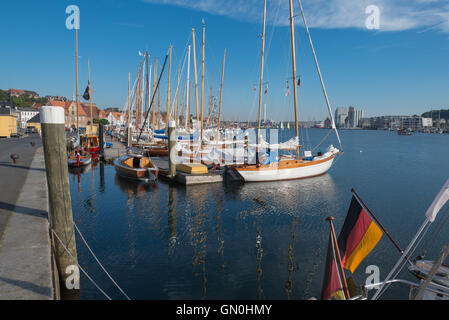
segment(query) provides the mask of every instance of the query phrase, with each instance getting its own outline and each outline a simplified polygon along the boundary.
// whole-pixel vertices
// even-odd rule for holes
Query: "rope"
[[[449,211],[449,207],[444,211],[442,220],[439,222],[438,227],[434,230],[432,232],[429,237],[426,241],[423,246],[423,251],[422,256],[426,256],[430,246],[430,243],[433,243],[435,238],[436,238],[437,234],[439,234],[444,225],[446,224],[449,218],[449,214],[447,214]]]
[[[424,238],[430,228],[431,224],[429,223],[426,227],[425,231],[423,233],[415,244],[413,248],[408,254],[408,256],[412,256]],[[392,275],[391,279],[395,279],[403,269],[408,261],[408,259],[404,259],[401,263],[401,265],[397,270],[393,276]],[[390,287],[391,283],[387,283],[389,284],[385,285],[381,292],[378,295],[377,299],[382,295],[384,294],[386,290]]]
[[[312,152],[316,150],[327,138],[332,131],[334,129],[331,129],[321,141],[312,151]]]
[[[79,268],[92,283],[108,300],[112,300],[96,283],[87,273],[78,263],[76,263]],[[62,241],[54,230],[51,230],[52,232],[56,237],[66,252],[70,255],[73,260],[77,260],[74,257],[66,247]]]
[[[75,222],[74,221],[74,225],[82,240],[94,258],[105,273],[114,284],[125,297],[129,300],[131,300],[129,297],[121,288],[116,282],[109,274],[93,252],[88,244],[77,226]]]

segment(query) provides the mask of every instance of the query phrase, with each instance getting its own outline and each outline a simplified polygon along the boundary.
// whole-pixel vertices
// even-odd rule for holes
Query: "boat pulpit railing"
[[[391,280],[376,283],[363,286],[362,285],[361,294],[350,298],[350,300],[368,300],[368,293],[372,290],[376,290],[380,287],[387,285],[396,283],[406,285],[410,287],[411,294],[413,289],[421,287],[422,283],[416,283],[411,281],[400,279],[393,279]],[[425,290],[441,296],[449,297],[449,287],[432,282]],[[414,295],[410,294],[410,299],[414,299]]]

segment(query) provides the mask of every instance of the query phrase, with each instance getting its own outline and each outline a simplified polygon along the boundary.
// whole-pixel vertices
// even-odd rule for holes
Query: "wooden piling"
[[[100,160],[103,160],[104,158],[104,126],[101,122],[99,125],[99,154]]]
[[[175,179],[176,175],[176,158],[177,154],[176,145],[177,140],[176,133],[176,122],[174,121],[169,121],[168,126],[168,133],[169,155],[169,178],[171,179]]]
[[[61,293],[62,299],[69,299],[79,296],[79,288],[76,288],[76,283],[79,283],[79,271],[78,276],[74,278],[73,270],[67,273],[69,267],[78,269],[77,253],[73,220],[70,193],[67,159],[65,125],[64,109],[60,107],[45,106],[40,108],[40,116],[42,128],[42,136],[44,151],[48,189],[50,226],[51,230],[56,234],[58,239],[54,241],[55,245],[55,256],[58,269]],[[75,287],[72,289],[67,285],[70,281]]]

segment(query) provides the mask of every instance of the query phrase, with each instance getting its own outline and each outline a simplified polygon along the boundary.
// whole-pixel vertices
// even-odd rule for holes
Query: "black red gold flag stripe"
[[[356,198],[353,196],[349,210],[342,229],[338,239],[338,246],[342,253],[342,266],[353,273],[359,265],[374,248],[382,237],[383,233],[382,231],[371,218]]]
[[[343,287],[343,283],[337,265],[337,261],[335,251],[336,249],[331,235],[329,239],[325,270],[322,289],[321,298],[323,300],[328,300],[332,299],[337,300],[345,300],[345,297]]]

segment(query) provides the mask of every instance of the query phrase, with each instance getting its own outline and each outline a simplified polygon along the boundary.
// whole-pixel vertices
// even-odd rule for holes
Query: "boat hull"
[[[276,163],[269,166],[243,166],[234,168],[245,182],[265,182],[274,181],[291,180],[307,178],[325,174],[331,167],[333,163],[334,156],[329,157],[329,158],[317,161],[303,162],[297,160],[281,161],[278,166]]]
[[[79,159],[75,158],[72,157],[68,159],[68,166],[71,167],[83,167],[88,165],[91,164],[92,159],[90,158],[92,157],[81,157],[79,161],[77,160]]]
[[[157,180],[158,176],[158,169],[153,170],[146,168],[131,168],[127,166],[122,164],[119,158],[114,161],[114,166],[118,175],[124,178],[136,181],[145,182],[149,182]]]

